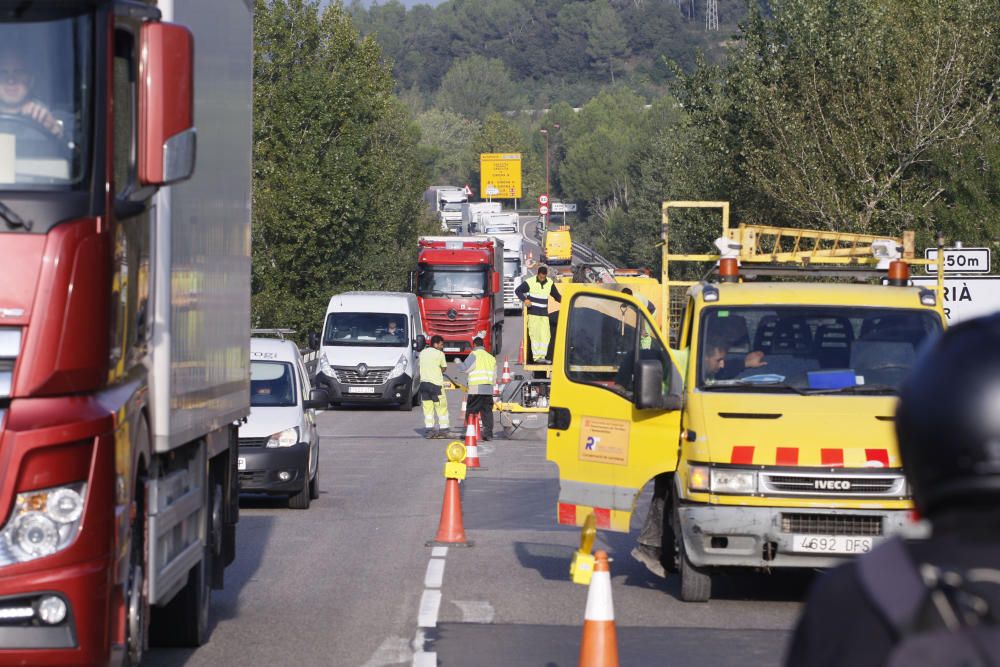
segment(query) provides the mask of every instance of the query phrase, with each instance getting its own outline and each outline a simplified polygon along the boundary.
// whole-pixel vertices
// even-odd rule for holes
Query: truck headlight
[[[712,468],[710,472],[710,486],[713,493],[736,494],[747,494],[756,492],[756,477],[754,471],[734,470],[722,468]]]
[[[267,448],[280,448],[293,446],[299,442],[299,431],[298,427],[292,427],[271,435],[266,445]]]
[[[388,377],[391,379],[397,377],[401,375],[407,370],[408,362],[405,355],[401,355],[390,373]]]
[[[329,377],[334,377],[334,372],[325,354],[320,354],[319,359],[319,364],[321,373]]]
[[[688,482],[688,486],[691,491],[710,491],[710,476],[708,466],[693,465],[689,467]]]
[[[50,555],[71,545],[79,530],[84,506],[86,483],[78,483],[17,494],[11,517],[0,533],[14,562],[24,562]],[[0,565],[5,564],[0,551]]]

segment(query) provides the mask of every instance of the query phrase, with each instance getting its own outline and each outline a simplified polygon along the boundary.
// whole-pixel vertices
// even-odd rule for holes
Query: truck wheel
[[[310,509],[311,497],[310,489],[311,485],[307,477],[303,484],[302,490],[289,498],[289,506],[291,509],[304,510]]]
[[[187,584],[166,606],[158,609],[154,608],[152,630],[153,640],[156,645],[174,647],[197,647],[203,645],[208,639],[208,618],[211,593],[208,562],[210,550],[206,549],[202,561],[189,571]]]
[[[129,667],[139,667],[146,645],[149,623],[149,606],[144,584],[145,538],[143,527],[143,511],[141,503],[131,528],[131,553],[127,585],[123,595],[126,608],[126,632],[125,643],[126,653],[125,664]]]
[[[687,556],[681,531],[679,521],[675,521],[676,547],[676,558],[678,565],[680,584],[680,596],[682,601],[689,602],[707,602],[711,596],[712,581],[711,576],[704,570],[693,565]]]

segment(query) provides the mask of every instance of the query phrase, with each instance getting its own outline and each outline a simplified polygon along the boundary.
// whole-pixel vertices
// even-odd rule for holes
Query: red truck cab
[[[504,313],[502,284],[503,266],[503,245],[501,240],[486,236],[464,237],[421,237],[418,241],[418,270],[416,274],[416,288],[421,316],[427,336],[440,335],[445,339],[445,354],[466,356],[471,352],[473,339],[478,336],[484,338],[484,348],[496,354],[501,350]]]

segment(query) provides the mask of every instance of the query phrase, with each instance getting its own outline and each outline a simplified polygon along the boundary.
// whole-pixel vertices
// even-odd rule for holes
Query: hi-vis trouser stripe
[[[421,402],[424,418],[425,427],[429,429],[434,427],[436,413],[438,423],[440,429],[445,430],[449,428],[449,418],[446,394],[443,390],[438,397],[437,401],[423,400]]]
[[[898,457],[890,456],[889,450],[884,448],[822,448],[776,447],[772,456],[769,448],[760,448],[750,445],[742,445],[732,447],[730,463],[738,465],[765,465],[852,468],[896,468],[901,466]]]

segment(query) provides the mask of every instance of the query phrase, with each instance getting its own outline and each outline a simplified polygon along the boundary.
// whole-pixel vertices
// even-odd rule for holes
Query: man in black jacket
[[[901,391],[895,422],[901,456],[917,509],[932,524],[933,537],[923,541],[891,540],[857,560],[830,571],[815,583],[785,658],[788,667],[882,666],[917,635],[934,631],[954,632],[954,619],[968,616],[963,610],[964,588],[961,596],[942,592],[933,581],[944,571],[971,583],[974,571],[1000,573],[1000,449],[1000,315],[959,323],[923,353]],[[994,624],[1000,611],[1000,586],[982,587]],[[939,664],[933,657],[924,653],[913,664]],[[967,664],[957,659],[952,646],[947,664]],[[992,662],[973,662],[968,664],[1000,664],[1000,656],[992,656]],[[974,654],[982,647],[969,646]]]

